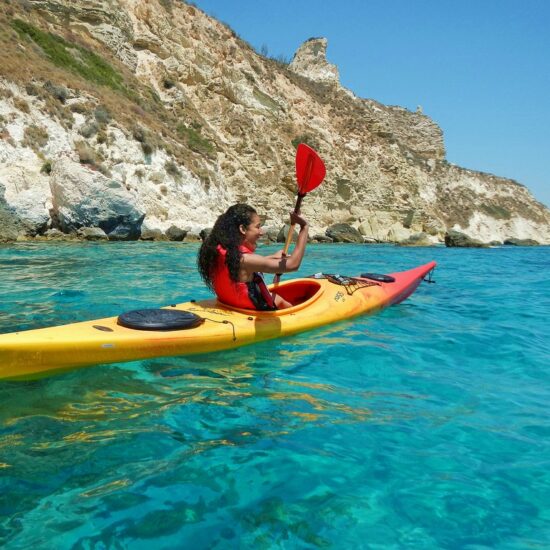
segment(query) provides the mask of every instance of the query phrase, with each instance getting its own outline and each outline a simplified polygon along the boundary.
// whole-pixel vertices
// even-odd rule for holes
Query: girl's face
[[[252,250],[255,250],[258,239],[263,235],[260,218],[257,214],[253,214],[250,222],[248,226],[241,225],[240,229],[242,236],[242,244],[246,246]]]

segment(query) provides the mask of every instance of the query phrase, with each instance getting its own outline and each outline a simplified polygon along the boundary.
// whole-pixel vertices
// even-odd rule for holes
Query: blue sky
[[[415,111],[417,105],[443,129],[448,161],[463,167],[511,178],[527,186],[538,200],[550,207],[550,0],[342,0],[338,2],[327,0],[194,0],[199,8],[227,24],[258,51],[265,45],[270,55],[291,58],[300,44],[309,38],[322,36],[328,39],[327,59],[339,67],[341,83],[360,97],[373,99],[388,105],[399,105]]]

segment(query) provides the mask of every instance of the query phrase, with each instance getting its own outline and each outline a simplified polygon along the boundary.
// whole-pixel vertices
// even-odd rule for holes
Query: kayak
[[[277,293],[294,305],[290,308],[274,311],[245,310],[225,305],[214,299],[181,303],[154,310],[140,310],[114,317],[0,335],[0,379],[29,379],[87,366],[160,357],[206,353],[227,350],[270,339],[288,336],[378,310],[401,302],[411,295],[423,280],[436,267],[434,261],[410,270],[384,275],[366,273],[356,277],[322,274],[290,280],[277,285]]]

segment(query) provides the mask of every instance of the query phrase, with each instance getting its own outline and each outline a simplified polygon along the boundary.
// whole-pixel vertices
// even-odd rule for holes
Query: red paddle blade
[[[296,175],[298,186],[298,193],[304,195],[319,186],[325,177],[326,171],[325,166],[322,160],[314,150],[304,143],[299,143],[296,153]]]

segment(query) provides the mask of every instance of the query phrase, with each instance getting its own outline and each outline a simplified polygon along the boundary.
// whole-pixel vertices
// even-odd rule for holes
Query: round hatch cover
[[[373,273],[363,273],[360,277],[380,282],[388,283],[395,282],[395,278],[389,275]]]
[[[200,325],[205,320],[197,315],[188,311],[164,309],[143,309],[126,312],[120,315],[117,320],[118,324],[127,328],[139,330],[145,330],[164,331],[190,329]]]

